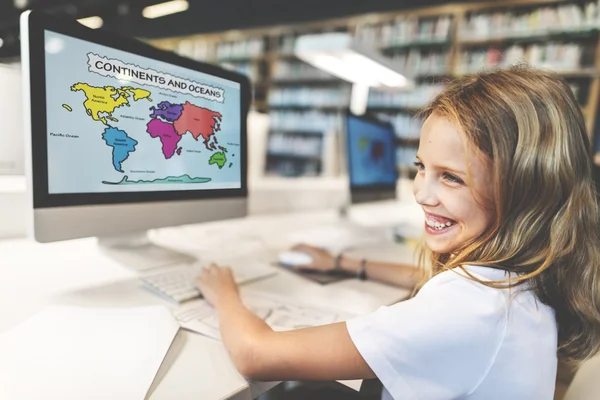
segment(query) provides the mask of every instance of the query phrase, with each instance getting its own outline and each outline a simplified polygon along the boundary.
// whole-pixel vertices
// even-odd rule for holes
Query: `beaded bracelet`
[[[335,257],[334,266],[334,270],[337,271],[341,270],[341,260],[343,255],[341,252]]]
[[[357,274],[357,278],[361,280],[367,280],[366,268],[367,260],[363,258],[361,261],[360,267],[358,272]]]

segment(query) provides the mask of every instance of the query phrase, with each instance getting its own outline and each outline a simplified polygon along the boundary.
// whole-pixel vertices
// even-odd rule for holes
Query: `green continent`
[[[226,164],[227,160],[227,159],[224,152],[217,152],[213,154],[209,160],[209,165],[216,164],[218,165],[219,169],[222,169],[225,164]]]
[[[361,137],[358,144],[361,151],[365,151],[368,147],[369,143],[369,138],[365,137]]]

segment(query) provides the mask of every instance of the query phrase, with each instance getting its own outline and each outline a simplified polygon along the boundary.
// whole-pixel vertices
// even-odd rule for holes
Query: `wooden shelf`
[[[275,79],[270,83],[275,86],[296,85],[308,85],[312,86],[325,85],[337,85],[344,84],[348,85],[351,84],[341,79],[333,78],[296,78],[292,79]]]
[[[400,173],[417,173],[418,171],[416,167],[414,166],[404,166],[398,165],[398,167],[397,168]]]
[[[406,74],[412,76],[417,79],[422,79],[432,77],[452,77],[452,76],[451,72],[446,70],[446,71],[423,72],[418,72],[414,75]]]
[[[533,33],[529,35],[517,36],[494,37],[477,39],[457,39],[457,45],[462,46],[481,46],[508,43],[519,43],[536,42],[557,39],[569,39],[594,38],[598,36],[598,28],[586,30],[560,31],[554,31]]]
[[[333,106],[335,105],[327,106],[322,106],[300,105],[277,105],[269,104],[269,108],[274,109],[302,110],[315,110],[327,112],[339,112],[347,109],[349,106]]]
[[[321,131],[316,131],[296,129],[278,129],[274,128],[269,130],[272,133],[279,133],[296,135],[303,136],[322,136],[328,130],[326,129],[325,129]]]
[[[419,145],[420,139],[419,137],[396,137],[395,140],[395,144],[398,146],[409,146],[414,147]]]
[[[253,100],[251,105],[255,108],[260,110],[264,110],[268,109],[268,105],[265,101],[261,100]]]
[[[371,112],[394,113],[399,113],[397,112],[406,113],[411,113],[411,114],[419,112],[422,108],[414,107],[391,106],[367,106],[367,111]]]
[[[217,59],[216,62],[220,64],[221,63],[249,63],[265,61],[267,60],[266,57],[262,56],[240,56],[238,57],[233,57]]]
[[[600,72],[594,68],[582,68],[584,69],[570,70],[562,70],[553,71],[566,78],[592,78],[600,76]],[[468,72],[454,74],[453,76],[458,77],[470,74],[481,72],[480,70],[475,70],[473,71],[466,71]],[[551,68],[546,68],[551,70]]]
[[[251,78],[251,83],[253,87],[253,88],[268,89],[269,85],[270,87],[269,82],[263,81],[253,81]]]
[[[583,68],[585,69],[566,71],[557,71],[557,73],[564,77],[568,78],[570,77],[574,78],[581,77],[586,77],[592,78],[600,76],[600,71],[599,71],[594,68]]]
[[[268,151],[266,156],[273,158],[278,158],[298,160],[303,160],[311,162],[321,162],[322,160],[320,156],[314,155],[307,155],[291,153],[275,152]]]
[[[440,47],[449,46],[453,43],[447,39],[442,40],[429,40],[409,42],[402,43],[398,43],[386,45],[379,47],[380,51],[388,52],[403,49],[415,47]]]
[[[275,58],[282,59],[298,60],[298,59],[294,53],[283,53],[275,52],[274,55]]]

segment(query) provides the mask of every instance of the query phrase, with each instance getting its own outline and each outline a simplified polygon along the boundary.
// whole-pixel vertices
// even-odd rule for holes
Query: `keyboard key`
[[[195,264],[190,264],[179,267],[171,267],[167,270],[162,272],[145,275],[140,278],[141,281],[147,289],[158,295],[176,303],[181,303],[196,298],[201,297],[201,293],[196,286],[195,279],[201,272],[204,265],[199,263]],[[222,264],[231,266],[236,283],[241,284],[255,280],[265,278],[273,275],[277,272],[273,267],[263,264],[242,260],[238,263],[228,263]]]

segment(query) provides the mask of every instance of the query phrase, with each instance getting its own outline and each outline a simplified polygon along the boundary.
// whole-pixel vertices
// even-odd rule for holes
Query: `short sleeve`
[[[474,391],[490,369],[505,336],[507,321],[507,301],[502,290],[491,288],[463,277],[453,272],[445,272],[429,281],[414,298],[388,307],[383,307],[371,314],[347,320],[347,328],[352,340],[364,359],[394,399],[453,399],[468,395]]]

